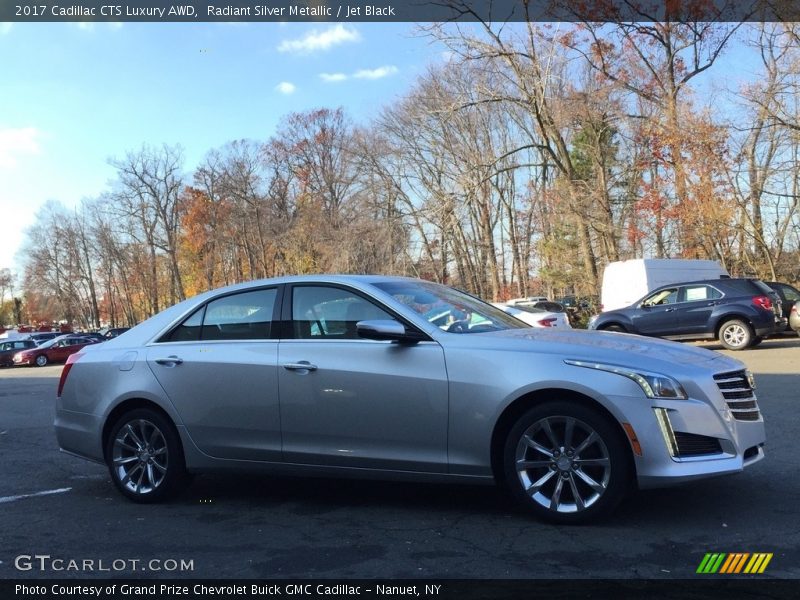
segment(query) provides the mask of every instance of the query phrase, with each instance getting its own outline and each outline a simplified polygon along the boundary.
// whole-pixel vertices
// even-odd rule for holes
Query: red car
[[[79,351],[84,347],[97,342],[89,338],[71,335],[64,335],[48,341],[37,347],[28,350],[24,350],[14,355],[13,362],[15,366],[28,365],[44,366],[50,363],[61,362],[65,362],[68,356]]]

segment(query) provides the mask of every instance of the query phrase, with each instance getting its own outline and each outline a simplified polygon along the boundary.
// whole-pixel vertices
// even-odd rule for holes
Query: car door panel
[[[654,293],[640,305],[638,309],[632,312],[631,319],[635,332],[646,335],[658,336],[674,334],[677,322],[674,303],[677,298],[677,289],[672,293],[666,295],[670,290],[665,289]],[[652,303],[652,299],[658,299],[658,303]]]
[[[213,457],[252,460],[277,461],[281,456],[279,407],[276,370],[278,341],[258,341],[183,342],[162,344],[148,348],[147,358],[148,364],[180,416],[189,434],[200,450]],[[169,358],[179,359],[180,363],[170,361]]]
[[[395,318],[389,310],[349,289],[336,286],[301,286],[289,287],[284,305],[284,317],[290,324],[288,335],[280,344],[278,377],[280,394],[284,459],[290,462],[363,468],[378,468],[433,472],[445,472],[447,463],[448,386],[443,349],[435,341],[407,344],[366,340],[358,337],[356,323],[361,320]]]
[[[331,341],[288,340],[280,342],[279,365],[294,365],[306,360],[314,370],[278,368],[280,393],[284,458],[288,462],[322,465],[438,472],[446,471],[447,455],[448,390],[443,350],[434,342],[406,345],[363,340]]]
[[[710,333],[711,315],[722,295],[714,288],[704,285],[692,285],[682,287],[679,294],[679,302],[676,306],[677,332],[683,335]]]
[[[180,416],[189,434],[199,449],[213,457],[260,461],[279,461],[281,456],[280,413],[277,371],[278,343],[276,329],[272,324],[279,308],[277,287],[224,295],[197,310],[161,340],[148,349],[147,358],[148,364]]]

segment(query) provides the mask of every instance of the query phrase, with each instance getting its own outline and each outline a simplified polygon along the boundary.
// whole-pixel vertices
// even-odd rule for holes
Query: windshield
[[[415,281],[375,283],[375,286],[411,308],[429,322],[445,331],[455,333],[476,333],[511,329],[526,328],[526,324],[498,309],[470,295],[446,286],[429,282]]]

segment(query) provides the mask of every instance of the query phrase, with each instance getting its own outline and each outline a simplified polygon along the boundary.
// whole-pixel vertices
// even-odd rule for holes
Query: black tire
[[[718,335],[719,342],[727,349],[735,351],[746,349],[751,345],[755,336],[748,323],[739,319],[732,319],[723,323],[719,330]]]
[[[180,439],[172,423],[160,413],[152,409],[142,408],[126,412],[112,427],[106,445],[106,460],[112,480],[119,491],[129,499],[141,503],[150,503],[164,500],[176,495],[185,488],[189,481]]]
[[[750,345],[751,348],[754,347],[758,346],[764,339],[762,336],[758,336],[754,338],[753,339]]]
[[[49,361],[48,362],[48,358],[46,355],[42,354],[37,356],[34,361],[34,364],[39,367],[43,367],[47,365]]]
[[[593,409],[574,402],[549,402],[536,406],[523,414],[509,432],[504,448],[503,463],[505,481],[513,496],[539,518],[554,523],[577,524],[599,519],[611,513],[628,491],[633,478],[632,457],[629,445],[610,419]],[[528,468],[519,468],[522,461],[528,462]],[[571,422],[571,433],[566,432]]]
[[[623,326],[616,324],[609,324],[611,325],[604,326],[598,329],[602,330],[600,331],[617,332],[623,332],[623,333],[627,331]]]

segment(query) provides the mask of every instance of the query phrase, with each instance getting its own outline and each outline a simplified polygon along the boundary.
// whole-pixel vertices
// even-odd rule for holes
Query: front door
[[[279,378],[284,457],[288,463],[433,472],[445,472],[447,462],[448,387],[443,350],[436,342],[428,341],[407,345],[358,338],[355,325],[358,321],[395,318],[387,310],[349,288],[323,285],[295,285],[287,296],[292,301],[283,318],[291,318],[291,339],[281,340],[279,355]]]
[[[678,297],[678,287],[661,289],[653,293],[642,302],[632,319],[636,332],[646,335],[657,336],[674,334],[677,322],[675,311],[675,307]]]

